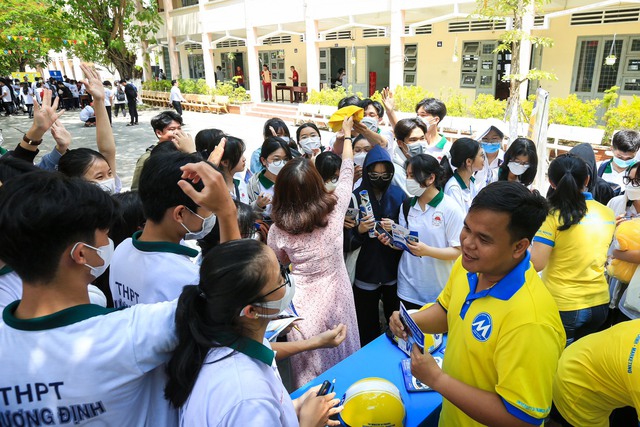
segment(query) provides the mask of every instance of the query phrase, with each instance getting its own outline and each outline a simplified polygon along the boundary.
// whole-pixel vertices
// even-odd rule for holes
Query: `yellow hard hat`
[[[398,388],[388,380],[376,377],[369,377],[358,381],[351,385],[344,395],[341,404],[344,408],[340,414],[341,422],[350,427],[404,427],[405,409]]]

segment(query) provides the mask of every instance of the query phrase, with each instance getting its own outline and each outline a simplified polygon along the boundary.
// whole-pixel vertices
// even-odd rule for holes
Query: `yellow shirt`
[[[640,342],[640,320],[633,320],[618,324],[604,331],[586,336],[567,347],[560,359],[556,376],[553,385],[553,400],[560,413],[567,421],[576,426],[609,426],[609,416],[613,409],[631,405],[640,411],[640,364],[638,350]]]
[[[539,426],[550,411],[552,382],[560,355],[565,345],[566,336],[554,301],[537,274],[527,253],[526,257],[508,274],[493,287],[476,293],[478,277],[476,273],[469,273],[463,268],[460,258],[456,262],[444,290],[438,298],[438,303],[446,310],[449,336],[443,363],[443,371],[454,378],[474,387],[498,394],[509,412],[520,419]],[[460,427],[482,426],[444,398],[439,425]]]
[[[545,244],[553,247],[547,266],[542,272],[542,280],[553,296],[560,311],[573,311],[609,303],[609,289],[604,273],[607,254],[615,229],[615,217],[612,210],[592,199],[590,193],[585,193],[587,208],[587,213],[580,223],[572,226],[568,230],[558,231],[561,222],[558,211],[549,215],[533,239],[534,244]]]

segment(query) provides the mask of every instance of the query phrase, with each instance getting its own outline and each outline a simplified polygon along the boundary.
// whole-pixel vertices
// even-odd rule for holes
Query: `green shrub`
[[[439,98],[445,103],[447,110],[447,115],[451,116],[460,117],[466,117],[470,115],[468,108],[467,99],[461,92],[455,89],[451,88],[441,88]]]
[[[395,102],[395,110],[403,112],[415,112],[415,107],[422,99],[435,96],[432,93],[419,86],[397,86],[393,94]]]
[[[343,86],[339,86],[334,89],[328,88],[324,88],[319,91],[313,90],[308,94],[308,99],[306,103],[310,104],[337,106],[341,99],[347,96],[353,95],[350,85],[347,90]]]
[[[167,80],[161,80],[157,81],[153,80],[143,82],[143,90],[157,91],[166,92],[170,91],[171,87],[171,81]]]
[[[492,95],[486,94],[479,94],[472,104],[469,108],[469,112],[474,118],[481,119],[495,118],[503,121],[506,108],[506,101],[495,99]]]
[[[636,130],[640,129],[640,97],[634,95],[632,101],[623,100],[617,107],[611,108],[606,112],[604,118],[606,122],[604,142],[610,141],[614,131],[624,129],[631,129]]]
[[[578,98],[576,94],[571,94],[565,98],[551,98],[549,105],[549,123],[585,127],[595,127],[597,123],[597,110],[602,101],[598,99],[583,101]]]

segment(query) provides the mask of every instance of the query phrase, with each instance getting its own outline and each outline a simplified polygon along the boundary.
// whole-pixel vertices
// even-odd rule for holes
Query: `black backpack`
[[[116,92],[116,99],[119,101],[125,101],[126,99],[126,97],[124,91],[121,87],[118,87],[117,91]]]

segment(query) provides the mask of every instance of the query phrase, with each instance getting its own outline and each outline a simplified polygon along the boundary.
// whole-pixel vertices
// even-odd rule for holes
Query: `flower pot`
[[[615,65],[617,58],[615,55],[610,55],[605,58],[605,64],[609,66]]]

